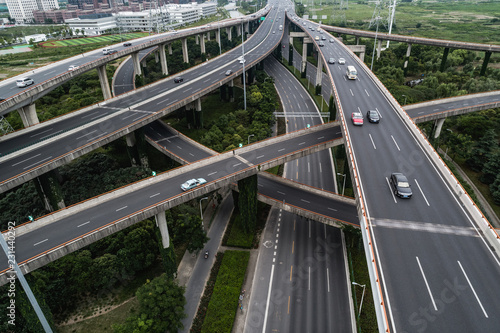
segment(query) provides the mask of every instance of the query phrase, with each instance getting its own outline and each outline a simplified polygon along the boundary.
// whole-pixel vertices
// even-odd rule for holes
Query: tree
[[[154,333],[167,332],[175,332],[183,328],[182,319],[186,317],[184,310],[184,306],[186,302],[184,295],[184,288],[177,285],[173,280],[168,278],[166,274],[162,274],[161,276],[147,282],[137,290],[136,295],[139,302],[139,314],[128,318],[125,324],[121,325],[117,325],[113,327],[115,333],[134,332],[150,332]]]
[[[495,180],[490,186],[490,191],[493,198],[493,199],[497,205],[500,205],[500,174],[496,176]]]
[[[497,136],[494,129],[490,129],[482,136],[480,140],[475,143],[471,151],[470,158],[466,162],[469,167],[476,172],[480,172],[484,166],[488,159],[488,157],[494,148],[498,146]]]
[[[480,181],[486,184],[491,184],[496,180],[498,173],[499,175],[498,171],[500,168],[500,150],[499,152],[498,150],[493,153],[489,154],[488,160],[485,164],[482,170],[482,176],[480,177]]]

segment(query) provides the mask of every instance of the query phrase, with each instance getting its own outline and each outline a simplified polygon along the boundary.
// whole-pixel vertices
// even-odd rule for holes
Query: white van
[[[352,80],[356,80],[357,78],[357,72],[354,66],[347,66],[346,75],[348,79]]]

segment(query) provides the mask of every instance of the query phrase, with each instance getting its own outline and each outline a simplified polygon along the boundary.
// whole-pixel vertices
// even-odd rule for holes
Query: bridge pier
[[[444,50],[442,59],[440,67],[440,71],[443,72],[444,72],[447,59],[447,57],[449,53],[449,47],[446,47]]]
[[[134,66],[134,69],[135,75],[142,75],[142,71],[139,57],[139,53],[137,52],[131,54]]]
[[[406,75],[407,70],[407,66],[408,66],[409,59],[411,52],[412,44],[410,43],[409,42],[405,58],[405,60],[404,64],[403,69]]]
[[[221,45],[220,28],[219,30],[215,32],[216,41],[219,45],[219,47],[223,46]]]
[[[250,33],[249,26],[249,22],[245,22],[247,23],[244,23],[244,31],[248,34]]]
[[[355,37],[356,45],[359,45],[360,37],[358,36]]]
[[[184,38],[180,41],[182,42],[182,46],[183,60],[185,63],[189,63],[188,51],[187,44],[187,38]]]
[[[436,119],[435,124],[435,128],[434,137],[435,139],[439,137],[440,133],[441,133],[442,127],[446,118],[442,118],[440,119]]]
[[[199,43],[199,39],[200,35],[195,35],[195,41],[196,45],[199,45],[200,41]]]
[[[234,102],[234,80],[232,80],[228,82],[228,87],[227,92],[228,90],[229,100],[230,102]]]
[[[172,45],[170,42],[168,45],[168,49],[169,55],[172,55],[173,54]]]
[[[211,32],[208,32],[207,35],[207,41],[210,41],[211,39]]]
[[[199,128],[202,128],[203,126],[203,116],[201,104],[201,98],[197,98],[193,103],[194,108],[196,112],[194,113],[195,117],[195,126]]]
[[[41,199],[44,204],[46,210],[52,212],[59,209],[65,208],[64,198],[58,181],[57,179],[56,170],[49,171],[49,172],[39,176],[34,179],[35,187]]]
[[[237,37],[241,36],[242,30],[241,32],[241,27],[242,26],[238,25],[236,26],[237,36]]]
[[[159,61],[159,51],[155,52],[154,51],[155,58],[155,62],[158,63]]]
[[[110,99],[112,96],[110,87],[106,71],[106,66],[105,64],[103,65],[98,67],[97,70],[100,83],[103,94],[104,100]]]
[[[308,38],[304,37],[303,42],[302,57],[301,72],[303,76],[304,77],[306,69],[307,59],[307,44],[311,42],[312,41]]]
[[[28,127],[39,123],[39,120],[36,111],[35,103],[33,103],[18,109],[18,112],[22,120],[24,127]]]
[[[318,60],[316,76],[316,80],[315,82],[316,86],[320,86],[321,88],[322,81],[323,59],[318,50]]]
[[[232,27],[226,27],[226,31],[228,38],[229,41],[233,40],[232,39]]]
[[[128,133],[125,137],[126,138],[127,150],[131,163],[132,166],[136,166],[140,164],[139,159],[139,153],[137,148],[136,141],[135,132],[130,132],[132,133]]]
[[[160,62],[161,66],[162,72],[164,75],[168,75],[169,74],[168,71],[167,59],[165,49],[165,44],[160,44],[159,47]]]
[[[201,53],[204,54],[206,53],[205,42],[205,34],[201,34],[200,37],[200,41]]]
[[[381,50],[382,40],[380,39],[378,39],[377,44],[377,58],[375,59],[379,60],[381,52]]]
[[[155,219],[161,235],[163,248],[169,248],[170,246],[170,241],[169,236],[168,227],[166,219],[165,212],[161,212],[161,213],[155,215]]]
[[[492,53],[491,51],[486,51],[485,53],[485,57],[481,68],[480,75],[480,76],[484,76],[487,68],[488,63]]]

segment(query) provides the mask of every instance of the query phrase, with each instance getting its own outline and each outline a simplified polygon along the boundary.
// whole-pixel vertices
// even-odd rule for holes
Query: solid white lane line
[[[129,206],[123,206],[123,207],[116,209],[116,213],[117,212],[121,210],[125,209]]]
[[[85,225],[91,222],[89,221],[86,222],[81,224],[76,227],[80,227]]]
[[[480,300],[477,295],[477,294],[468,277],[468,276],[465,271],[460,262],[461,261],[457,261],[468,283],[476,298],[486,318],[488,318],[488,316]]]
[[[312,290],[310,289],[311,283],[311,268],[309,265],[309,272],[308,276],[309,274],[308,286],[308,290]]]
[[[211,173],[209,173],[208,176],[211,176],[217,173],[217,171]]]
[[[393,140],[393,141],[395,144],[398,150],[399,152],[400,150],[400,149],[394,137],[393,136],[392,134],[391,137]]]
[[[310,174],[310,163],[308,161],[308,171]]]
[[[336,211],[338,210],[328,207],[327,209],[329,210]]]
[[[33,246],[36,246],[48,240],[49,239],[45,239],[41,241],[34,244]]]
[[[319,164],[319,168],[320,174],[322,171],[322,167],[320,162]]]
[[[233,167],[235,167],[240,165],[243,163],[236,163],[238,164],[234,164]]]
[[[274,269],[275,267],[273,263],[272,267],[271,272],[269,285],[267,298],[266,305],[264,320],[263,324],[263,328],[262,332],[264,333],[266,332],[267,320],[270,302],[270,297],[272,288],[272,284],[274,272]]]
[[[160,195],[159,191],[158,193],[151,195],[150,198],[152,198],[156,196]]]
[[[309,218],[309,238],[311,238],[311,221]]]
[[[34,137],[38,136],[47,132],[51,131],[53,129],[52,127],[48,129],[47,129],[44,131],[42,131],[36,134],[30,136],[31,138]]]
[[[376,149],[377,149],[373,139],[370,133],[369,135],[370,139],[375,150]]]
[[[302,142],[298,144],[299,146],[305,144],[305,142]]]
[[[386,178],[386,179],[390,192],[392,195],[395,203],[397,203],[396,197],[395,196],[393,192],[389,181],[387,177]]]
[[[51,156],[50,156],[46,158],[38,161],[37,162],[23,168],[23,170],[25,170],[31,168],[31,167],[36,165],[37,164],[41,163],[47,160],[49,160],[53,157]]]
[[[37,157],[41,155],[42,154],[38,154],[36,155],[35,155],[31,157],[28,158],[16,163],[11,165],[13,167],[17,165],[25,162],[29,160]]]
[[[421,265],[418,257],[416,257],[417,262],[424,280],[425,283],[429,294],[433,305],[434,306],[434,310],[437,311],[437,308],[434,299],[424,272]]]
[[[307,203],[309,203],[311,202],[306,200],[302,199],[300,200]]]
[[[419,184],[417,180],[415,179],[414,179],[421,193],[424,198],[424,199],[428,206],[430,206],[430,205]]]
[[[284,195],[285,195],[285,193],[280,191],[277,191],[277,193]]]
[[[88,133],[76,138],[77,140],[87,136],[97,131],[98,130],[93,130],[95,131],[92,131]]]
[[[322,137],[319,137],[316,139],[320,140],[324,138],[324,136],[320,136]]]
[[[329,275],[329,270],[327,267],[327,280],[328,292],[330,292],[330,288]]]
[[[255,158],[258,159],[264,157],[264,155],[260,155]]]

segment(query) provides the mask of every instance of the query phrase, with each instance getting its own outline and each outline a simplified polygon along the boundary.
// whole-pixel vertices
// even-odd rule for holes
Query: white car
[[[338,60],[338,64],[345,64],[345,59],[343,58],[339,58]]]
[[[34,82],[31,78],[27,77],[26,78],[22,78],[17,80],[16,83],[17,87],[25,87],[34,84]]]
[[[243,56],[242,56],[238,58],[240,64],[242,64],[246,62],[246,61]]]
[[[181,187],[182,190],[185,191],[189,190],[198,186],[206,183],[207,181],[203,178],[199,178],[197,179],[191,179],[182,184]]]
[[[79,66],[75,65],[71,65],[70,67],[69,65],[68,71],[70,71],[75,70],[79,68]]]

